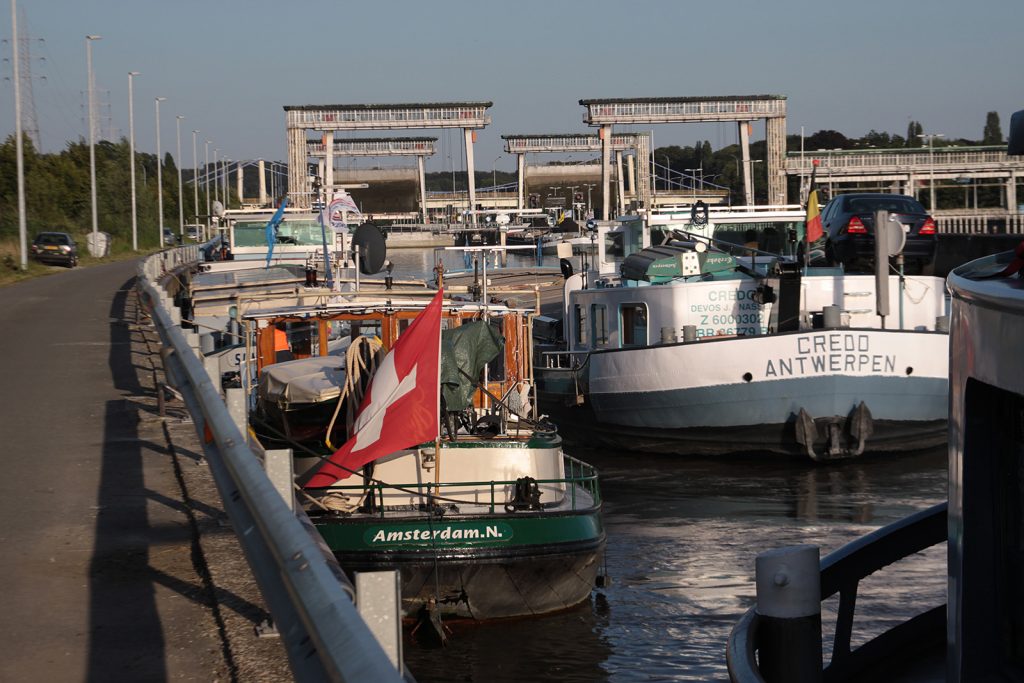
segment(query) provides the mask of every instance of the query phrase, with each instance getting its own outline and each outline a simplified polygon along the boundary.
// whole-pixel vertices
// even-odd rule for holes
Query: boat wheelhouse
[[[312,262],[323,263],[323,252],[325,238],[333,260],[338,255],[345,261],[350,250],[350,228],[321,227],[319,214],[305,209],[286,208],[278,225],[270,265],[304,265]],[[275,213],[274,209],[256,210],[226,210],[218,228],[223,244],[226,244],[233,260],[246,263],[233,264],[237,268],[250,268],[253,261],[266,261],[268,252],[266,229]]]

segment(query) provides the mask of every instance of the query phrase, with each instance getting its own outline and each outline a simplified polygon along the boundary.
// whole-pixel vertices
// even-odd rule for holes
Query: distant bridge
[[[850,189],[850,185],[864,186],[874,184],[875,188],[917,197],[923,186],[929,189],[929,209],[936,211],[934,189],[952,184],[967,189],[978,186],[977,180],[993,180],[1002,187],[1002,203],[1005,211],[1018,212],[1017,184],[1024,175],[1024,158],[1007,156],[1005,146],[944,146],[934,148],[855,150],[820,150],[786,154],[785,173],[801,177],[801,201],[815,161],[817,164],[816,183],[830,188],[830,193]]]

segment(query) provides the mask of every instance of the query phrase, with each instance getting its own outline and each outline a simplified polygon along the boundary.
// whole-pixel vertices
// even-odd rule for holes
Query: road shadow
[[[102,460],[97,505],[95,542],[89,574],[90,602],[90,637],[87,673],[88,681],[159,681],[167,679],[166,646],[150,570],[150,549],[155,539],[149,523],[142,443],[138,428],[138,412],[126,400],[107,401],[104,410]],[[110,348],[108,363],[111,378],[115,388],[134,395],[144,393],[131,358],[131,329],[124,323],[133,279],[116,292],[109,311]]]
[[[89,639],[87,681],[167,681],[171,638],[180,633],[198,647],[210,624],[195,623],[196,610],[179,601],[160,601],[159,594],[168,591],[204,607],[218,635],[228,681],[237,679],[237,670],[220,611],[221,604],[253,620],[265,617],[263,608],[214,585],[202,551],[197,513],[214,520],[225,516],[218,508],[190,499],[182,472],[182,460],[195,467],[198,455],[187,450],[182,456],[175,451],[165,424],[159,430],[166,443],[158,444],[154,434],[140,434],[140,416],[146,415],[136,401],[128,399],[107,400],[103,412],[103,442],[94,545],[89,574]],[[154,396],[153,388],[142,384],[139,374],[152,371],[138,366],[133,357],[133,325],[137,305],[133,278],[117,291],[109,309],[110,350],[107,363],[114,388],[131,397]],[[155,458],[166,459],[173,467],[174,483],[162,475],[159,482],[146,482],[146,464]],[[196,651],[195,659],[206,655]]]

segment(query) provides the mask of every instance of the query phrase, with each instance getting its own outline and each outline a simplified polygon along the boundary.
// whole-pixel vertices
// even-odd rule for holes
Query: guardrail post
[[[758,633],[759,666],[761,674],[768,683],[814,683],[822,681],[822,664],[820,555],[818,546],[802,545],[771,550],[759,554],[756,559],[757,612],[760,617]]]
[[[402,633],[401,610],[401,590],[399,573],[396,569],[387,571],[361,572],[356,574],[356,597],[358,612],[397,670],[402,674]]]
[[[220,359],[215,356],[200,356],[203,362],[204,368],[211,382],[220,395],[224,397],[223,383],[222,385],[220,370]]]
[[[180,387],[180,379],[174,369],[173,364],[169,362],[169,357],[175,353],[174,348],[167,346],[163,346],[160,350],[160,354],[166,382],[166,384],[172,387]]]
[[[181,326],[181,313],[179,308],[173,304],[173,302],[170,297],[166,297],[163,303],[168,312],[171,321],[174,326]]]
[[[264,468],[271,483],[282,497],[290,510],[295,510],[293,455],[292,449],[265,450],[265,457]]]
[[[196,357],[202,359],[201,355],[199,351],[200,345],[199,334],[195,332],[184,332],[186,342]]]
[[[226,388],[225,396],[226,404],[229,414],[241,433],[246,435],[247,431],[247,408],[244,389],[236,387]]]

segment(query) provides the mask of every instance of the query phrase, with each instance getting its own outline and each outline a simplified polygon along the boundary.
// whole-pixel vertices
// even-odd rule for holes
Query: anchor
[[[802,406],[796,418],[795,427],[796,441],[804,447],[809,457],[816,462],[824,462],[836,459],[860,456],[864,451],[866,442],[873,432],[873,418],[866,404],[862,400],[847,418],[836,416],[821,419],[817,422]],[[819,421],[825,427],[826,447],[824,453],[819,455],[814,449],[819,433]],[[856,446],[848,442],[855,440]],[[850,439],[845,435],[848,431]]]

